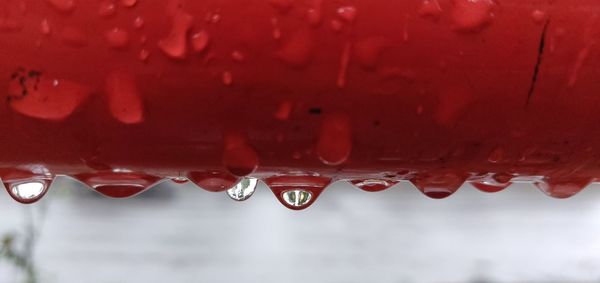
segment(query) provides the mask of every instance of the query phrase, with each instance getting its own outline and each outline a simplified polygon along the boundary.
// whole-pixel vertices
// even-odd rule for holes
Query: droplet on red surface
[[[244,201],[248,199],[253,195],[258,184],[258,179],[254,178],[243,178],[240,182],[233,187],[227,190],[227,195],[232,199],[238,201]]]
[[[194,52],[199,53],[205,51],[208,46],[210,41],[210,37],[209,33],[205,30],[201,30],[191,36],[191,41],[192,47],[194,51]]]
[[[138,2],[138,0],[120,0],[120,2],[122,6],[130,8],[135,6]]]
[[[287,39],[281,48],[276,53],[277,57],[287,64],[293,67],[304,67],[308,65],[313,55],[313,36],[311,31],[307,29],[300,29]]]
[[[342,19],[350,23],[355,21],[356,19],[357,13],[357,9],[353,6],[345,6],[338,8],[336,11],[337,15]]]
[[[107,41],[112,48],[124,48],[128,46],[129,42],[129,34],[126,30],[119,28],[112,28],[105,33],[105,37]]]
[[[75,0],[46,0],[47,4],[48,3],[54,8],[58,11],[63,12],[71,12],[75,9],[76,5]]]
[[[343,114],[332,114],[325,116],[321,124],[316,150],[319,159],[325,164],[333,166],[340,165],[347,161],[350,156],[352,148],[352,131],[349,118]]]
[[[546,18],[546,14],[544,11],[537,9],[532,12],[531,16],[534,22],[539,23],[543,23],[547,17]]]
[[[143,122],[144,118],[144,109],[143,100],[137,86],[135,78],[132,74],[122,71],[116,71],[108,74],[106,81],[106,91],[109,109],[112,116],[121,122],[127,124],[134,124]]]
[[[63,120],[69,116],[87,99],[91,92],[89,88],[81,84],[69,80],[49,78],[38,71],[32,70],[28,71],[21,69],[13,74],[13,79],[9,82],[8,102],[12,109],[17,112],[30,117],[49,120]]]
[[[222,81],[223,85],[228,86],[232,85],[233,83],[233,74],[229,71],[224,71],[222,74]]]
[[[244,135],[237,133],[229,133],[224,138],[224,143],[223,164],[231,174],[241,177],[246,176],[255,171],[259,163],[259,157],[255,150],[248,144]]]
[[[494,0],[452,0],[452,17],[454,30],[461,32],[474,32],[479,31],[491,23],[494,17],[493,9],[496,5]]]
[[[98,14],[99,15],[103,17],[108,17],[113,16],[116,12],[116,5],[114,1],[115,0],[103,0],[99,3]]]
[[[40,31],[45,35],[49,35],[51,32],[51,27],[49,21],[46,19],[44,19],[40,24]]]
[[[423,0],[421,6],[419,10],[419,14],[421,17],[428,18],[434,20],[438,20],[442,12],[442,9],[438,1],[439,0]]]
[[[279,106],[274,114],[275,119],[283,121],[289,119],[293,108],[293,103],[290,101],[284,101],[279,104]]]
[[[575,195],[592,183],[592,178],[579,176],[551,176],[543,179],[533,183],[536,187],[549,196],[556,198],[563,199],[571,197]]]
[[[180,9],[178,9],[176,13],[173,15],[172,20],[170,33],[163,39],[159,41],[158,45],[161,50],[169,57],[175,59],[185,59],[187,55],[187,35],[189,31],[192,26],[193,16],[187,13]]]

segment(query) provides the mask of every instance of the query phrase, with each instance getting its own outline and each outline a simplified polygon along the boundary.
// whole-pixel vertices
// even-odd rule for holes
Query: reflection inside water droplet
[[[299,189],[295,189],[293,190],[289,190],[282,193],[283,200],[289,205],[295,207],[301,207],[309,203],[312,198],[312,193],[308,191]]]
[[[244,178],[237,184],[234,187],[227,190],[227,193],[230,198],[237,201],[243,201],[249,199],[254,193],[258,183],[258,180],[255,178]]]
[[[45,192],[47,187],[45,183],[40,181],[33,181],[29,182],[21,183],[11,185],[9,193],[10,193],[12,197],[21,202],[27,202],[34,201],[41,197]]]

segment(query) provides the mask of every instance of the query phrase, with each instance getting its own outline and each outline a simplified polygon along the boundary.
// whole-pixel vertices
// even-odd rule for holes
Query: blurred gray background
[[[298,212],[285,209],[262,183],[250,200],[240,203],[230,200],[225,194],[205,192],[190,184],[180,185],[165,183],[135,198],[122,200],[104,198],[63,177],[55,182],[49,194],[41,202],[29,206],[17,204],[5,193],[0,194],[0,233],[5,251],[8,246],[14,255],[0,257],[0,283],[25,282],[33,277],[39,282],[79,283],[92,282],[157,282],[452,282],[600,282],[600,189],[597,185],[568,200],[551,199],[529,185],[519,184],[497,194],[482,193],[467,185],[449,199],[432,201],[405,182],[383,193],[365,193],[344,183],[333,184],[308,210]]]

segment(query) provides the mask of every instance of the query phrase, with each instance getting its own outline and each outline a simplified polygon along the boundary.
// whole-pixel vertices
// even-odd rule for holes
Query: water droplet
[[[397,182],[385,180],[377,179],[366,179],[362,180],[355,180],[351,181],[352,184],[357,187],[365,191],[370,192],[377,192],[385,190],[391,187],[397,183]]]
[[[352,137],[350,121],[344,114],[331,114],[324,117],[321,126],[318,143],[316,148],[317,154],[321,161],[325,164],[333,166],[340,165],[347,161],[350,155],[352,147]]]
[[[111,29],[105,33],[105,37],[107,41],[112,48],[124,48],[128,46],[129,42],[129,33],[126,31],[120,28],[115,27]]]
[[[478,31],[490,24],[494,17],[493,11],[495,6],[494,0],[452,0],[453,7],[452,12],[452,18],[455,30],[461,32],[471,32]]]
[[[114,2],[114,0],[104,0],[100,2],[98,11],[98,15],[102,16],[103,17],[108,17],[113,16],[116,12],[116,6]]]
[[[190,180],[198,186],[203,189],[212,192],[220,192],[225,191],[233,187],[239,182],[239,178],[225,172],[215,171],[211,171],[209,172],[190,172],[188,175],[188,179]]]
[[[285,14],[289,12],[292,8],[294,3],[294,0],[268,0],[268,1],[271,5],[273,7],[278,11],[283,14]]]
[[[147,61],[150,55],[150,53],[147,49],[144,49],[140,50],[140,51],[138,56],[140,60],[145,62],[146,61]]]
[[[549,196],[556,198],[563,199],[571,197],[575,195],[581,191],[586,187],[592,182],[592,178],[587,177],[573,176],[551,176],[544,179],[533,183],[536,187]]]
[[[281,49],[278,50],[276,56],[284,62],[293,67],[304,67],[309,64],[311,59],[313,55],[313,36],[311,31],[307,29],[300,29],[289,38],[284,44]]]
[[[47,192],[50,186],[51,182],[50,180],[23,180],[15,182],[6,182],[4,183],[10,196],[15,200],[21,203],[28,204],[34,203],[42,198]]]
[[[239,62],[240,62],[244,61],[245,57],[245,56],[242,52],[238,50],[234,50],[231,55],[232,60]]]
[[[45,1],[51,5],[51,6],[57,10],[57,11],[66,13],[70,12],[74,10],[76,5],[75,0],[47,0]]]
[[[504,190],[512,184],[511,181],[513,177],[511,174],[501,173],[496,174],[490,173],[492,174],[486,174],[480,177],[475,180],[470,181],[471,185],[472,185],[479,190],[483,192],[492,193],[498,192]]]
[[[354,6],[345,6],[337,9],[336,12],[338,16],[339,17],[344,20],[351,23],[355,21],[356,20],[357,10]]]
[[[120,0],[120,2],[122,6],[130,8],[135,6],[138,2],[137,0]]]
[[[546,14],[544,11],[536,9],[532,12],[531,16],[534,22],[538,23],[542,23],[544,22],[546,18]]]
[[[442,10],[438,0],[423,0],[421,6],[419,10],[419,15],[422,17],[434,20],[438,20],[442,12]]]
[[[343,49],[341,54],[340,63],[337,80],[337,85],[339,88],[343,88],[346,86],[348,67],[349,66],[352,47],[352,43],[348,40],[344,45]]]
[[[79,28],[73,27],[65,27],[61,32],[60,37],[63,43],[64,43],[72,47],[79,48],[83,47],[88,45],[88,38],[86,34],[81,30]]]
[[[110,111],[113,117],[125,124],[132,124],[141,123],[144,119],[144,107],[141,94],[139,92],[135,78],[132,74],[121,71],[116,71],[108,74],[106,81],[106,92]]]
[[[289,190],[282,193],[283,200],[289,205],[295,207],[300,207],[304,206],[311,201],[312,197],[312,193],[308,191],[299,189],[295,189],[293,190]]]
[[[230,198],[237,201],[244,201],[250,198],[254,193],[258,183],[258,180],[255,178],[243,178],[240,182],[233,187],[227,190],[227,193]]]
[[[259,163],[259,157],[255,150],[248,144],[244,135],[237,133],[228,133],[224,139],[224,146],[223,163],[229,172],[234,175],[242,177],[250,174],[255,171]]]
[[[27,116],[40,119],[55,120],[61,120],[66,118],[70,115],[87,99],[90,94],[90,89],[78,83],[63,79],[48,78],[40,72],[32,70],[27,71],[23,70],[19,70],[13,74],[13,79],[9,82],[8,98],[8,102],[13,110]]]
[[[274,114],[275,119],[283,121],[289,119],[293,108],[293,103],[290,101],[284,101],[283,103],[282,101]]]
[[[277,18],[273,17],[271,20],[271,21],[273,28],[272,35],[273,39],[278,40],[281,38],[281,31],[279,27],[279,22]]]
[[[44,19],[40,24],[40,31],[45,35],[49,35],[51,32],[51,27],[47,19]]]
[[[379,61],[380,55],[387,45],[387,40],[382,37],[368,37],[357,42],[354,47],[354,56],[362,68],[369,69],[374,69],[377,65]]]
[[[113,198],[126,198],[134,196],[148,189],[158,183],[162,179],[155,176],[140,173],[111,171],[113,172],[108,172],[86,173],[74,176],[74,178],[89,186],[100,194]]]
[[[143,17],[139,16],[134,19],[133,25],[136,29],[140,29],[144,27],[145,23]]]
[[[229,86],[232,85],[233,81],[233,77],[232,73],[228,71],[224,71],[222,74],[222,81],[225,86]]]
[[[193,34],[191,40],[193,50],[198,53],[203,52],[207,48],[210,41],[210,36],[208,32],[204,30],[202,30],[198,32]]]
[[[466,175],[452,172],[441,171],[439,172],[434,172],[418,174],[409,180],[422,192],[422,193],[431,198],[436,199],[442,199],[448,197],[457,191],[466,180]]]
[[[161,50],[169,57],[175,59],[184,59],[187,55],[187,34],[192,26],[193,18],[191,15],[181,10],[177,10],[175,14],[172,19],[172,24],[170,33],[167,37],[159,41],[158,45]]]
[[[177,176],[179,177],[171,177],[170,180],[175,183],[180,184],[184,184],[190,181],[189,180],[187,177],[181,176]]]

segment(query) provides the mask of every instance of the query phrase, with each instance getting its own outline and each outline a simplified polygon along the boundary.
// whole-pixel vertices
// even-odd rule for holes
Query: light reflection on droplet
[[[301,207],[309,203],[312,198],[312,193],[308,191],[300,189],[296,189],[292,190],[289,190],[282,193],[283,200],[289,205],[293,207]]]
[[[249,199],[254,193],[258,183],[258,180],[255,178],[244,178],[237,184],[233,187],[227,190],[227,195],[232,199],[236,201],[243,201]]]
[[[24,202],[31,201],[35,200],[43,195],[46,189],[46,184],[42,182],[38,181],[34,181],[28,182],[23,183],[15,184],[10,187],[10,195],[19,201]]]

